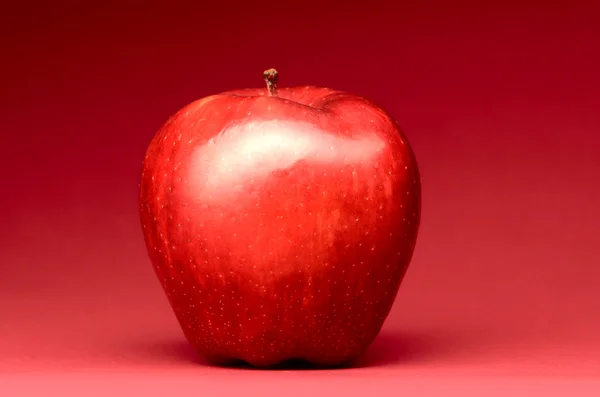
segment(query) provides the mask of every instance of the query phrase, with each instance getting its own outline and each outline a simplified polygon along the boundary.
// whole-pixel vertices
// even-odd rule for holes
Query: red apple
[[[140,214],[145,240],[153,266],[187,339],[207,360],[220,364],[241,360],[260,368],[296,358],[317,366],[337,366],[356,358],[373,342],[389,313],[414,250],[420,220],[421,188],[416,159],[402,131],[386,110],[363,98],[327,88],[303,87],[277,89],[277,73],[272,69],[265,72],[266,89],[248,89],[222,93],[193,102],[171,117],[152,140],[143,163],[140,193]]]

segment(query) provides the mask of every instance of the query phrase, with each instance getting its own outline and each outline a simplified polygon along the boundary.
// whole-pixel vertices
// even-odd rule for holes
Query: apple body
[[[392,306],[412,256],[420,223],[421,185],[416,159],[401,129],[385,110],[364,98],[331,89],[306,86],[280,89],[277,96],[270,96],[268,89],[248,89],[222,93],[193,102],[171,117],[152,140],[143,163],[139,207],[144,238],[152,263],[187,340],[208,360],[221,365],[240,360],[261,368],[297,358],[319,367],[342,365],[360,356],[377,336]]]

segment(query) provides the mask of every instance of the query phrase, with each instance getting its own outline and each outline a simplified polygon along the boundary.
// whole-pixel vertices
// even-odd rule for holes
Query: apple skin
[[[249,89],[227,92],[193,102],[171,117],[152,140],[143,163],[139,206],[142,228],[150,259],[187,340],[210,362],[223,366],[240,360],[258,367],[268,367],[294,358],[322,368],[343,365],[360,356],[375,339],[391,309],[415,247],[420,220],[421,202],[421,183],[415,156],[400,128],[385,110],[363,98],[331,89],[307,86],[279,89],[278,96],[270,96],[268,89]]]

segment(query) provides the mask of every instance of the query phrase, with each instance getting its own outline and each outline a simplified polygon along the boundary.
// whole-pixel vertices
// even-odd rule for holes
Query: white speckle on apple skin
[[[270,365],[287,358],[304,358],[316,364],[328,365],[340,363],[361,353],[376,335],[389,311],[413,251],[420,214],[420,180],[414,164],[406,165],[400,157],[386,158],[392,145],[405,152],[404,139],[398,136],[378,140],[384,146],[361,146],[361,153],[381,158],[372,170],[368,157],[354,157],[344,141],[332,141],[322,146],[326,151],[321,152],[297,140],[290,151],[282,152],[282,144],[260,147],[258,161],[279,160],[264,174],[246,158],[235,157],[220,170],[210,161],[231,155],[235,140],[245,136],[250,141],[266,131],[262,128],[231,130],[230,119],[222,115],[213,119],[207,113],[211,109],[193,104],[158,133],[149,150],[143,166],[140,209],[146,241],[153,264],[186,337],[208,358],[216,362],[241,359],[258,366]],[[356,132],[352,113],[338,117],[346,123],[338,130],[343,138],[368,136],[369,130]],[[260,119],[261,108],[246,102],[248,110],[229,104],[221,110]],[[278,130],[286,130],[286,112],[287,107],[271,104],[266,121],[279,117]],[[203,132],[204,123],[189,123],[188,118],[208,120],[218,134]],[[315,173],[306,165],[320,161],[322,172]],[[217,120],[228,120],[229,129],[218,129]],[[383,117],[375,112],[369,123],[377,125]],[[320,122],[308,123],[317,138]],[[403,177],[394,170],[401,165],[406,172]],[[191,171],[191,155],[199,161]],[[310,112],[304,109],[300,114],[305,120]],[[230,99],[212,98],[212,104]],[[201,156],[196,153],[199,147],[207,149]],[[394,244],[395,236],[408,236]],[[183,124],[195,126],[188,130],[181,128]],[[396,200],[403,200],[400,206],[391,205]],[[417,186],[412,199],[410,188]],[[362,111],[372,111],[361,104]],[[365,272],[365,263],[372,268]]]

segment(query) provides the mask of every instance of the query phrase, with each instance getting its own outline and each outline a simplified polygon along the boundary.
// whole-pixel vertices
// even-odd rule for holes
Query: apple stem
[[[278,95],[277,91],[278,73],[276,69],[271,68],[263,72],[265,83],[266,81],[269,96],[273,97],[277,97]]]

